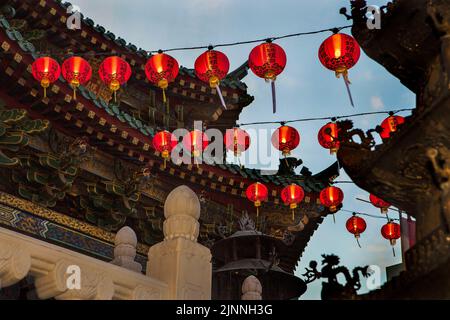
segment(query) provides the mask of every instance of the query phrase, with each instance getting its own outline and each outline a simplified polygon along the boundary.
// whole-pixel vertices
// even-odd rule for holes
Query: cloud
[[[371,101],[371,105],[372,109],[377,111],[382,110],[386,107],[385,106],[381,98],[382,97],[376,96],[372,96],[370,100]]]

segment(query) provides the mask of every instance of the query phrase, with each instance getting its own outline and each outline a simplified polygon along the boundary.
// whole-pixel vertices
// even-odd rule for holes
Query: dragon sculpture
[[[333,254],[328,255],[323,253],[322,258],[323,258],[322,263],[323,266],[320,272],[317,269],[317,261],[311,261],[309,265],[310,269],[305,267],[306,271],[303,275],[307,284],[321,278],[327,279],[328,282],[323,282],[322,287],[321,298],[324,300],[351,299],[356,296],[356,292],[361,288],[360,273],[363,277],[367,277],[370,275],[368,266],[362,267],[357,267],[353,269],[352,273],[344,266],[339,266],[340,258]],[[344,275],[346,282],[345,286],[338,282],[338,275],[340,274]]]

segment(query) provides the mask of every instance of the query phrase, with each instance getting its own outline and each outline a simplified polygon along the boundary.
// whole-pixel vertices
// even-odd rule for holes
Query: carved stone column
[[[244,281],[242,287],[242,300],[262,300],[262,286],[259,280],[254,276],[248,276]]]
[[[180,186],[171,192],[166,200],[164,209],[166,221],[163,228],[165,237],[164,241],[151,247],[148,254],[147,275],[157,279],[168,284],[168,299],[180,300],[197,299],[206,300],[211,298],[211,288],[212,274],[211,253],[209,249],[201,245],[197,241],[199,230],[200,204],[197,195],[190,189],[186,186]]]

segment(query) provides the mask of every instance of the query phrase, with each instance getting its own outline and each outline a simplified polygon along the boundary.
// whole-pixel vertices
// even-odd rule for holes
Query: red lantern
[[[210,87],[216,89],[222,104],[226,110],[226,105],[219,86],[221,80],[225,78],[229,72],[230,64],[228,59],[226,55],[219,51],[214,50],[210,49],[202,54],[196,59],[195,64],[195,71],[196,75],[200,80],[204,82],[209,83]]]
[[[320,196],[320,200],[323,206],[327,207],[332,213],[337,211],[337,207],[343,202],[344,195],[342,190],[341,189],[337,187],[332,186],[326,188],[321,191]]]
[[[354,235],[357,241],[359,247],[361,247],[359,241],[360,235],[365,231],[367,226],[365,220],[362,218],[355,215],[357,214],[353,214],[353,216],[347,220],[346,225],[347,230]]]
[[[272,136],[272,145],[277,149],[281,151],[283,156],[289,156],[294,149],[297,148],[300,142],[300,136],[298,132],[295,128],[288,126],[282,126],[275,131]]]
[[[183,144],[186,149],[190,152],[192,157],[195,158],[199,158],[208,145],[209,144],[209,140],[207,135],[201,131],[197,130],[193,130],[183,138]]]
[[[400,126],[404,124],[405,120],[403,117],[399,116],[390,115],[389,117],[384,120],[381,124],[382,131],[380,133],[381,138],[384,139],[389,139],[392,133],[396,132]]]
[[[250,144],[250,136],[246,131],[239,128],[234,128],[232,129],[227,129],[224,138],[224,142],[227,150],[232,151],[236,157],[238,157],[249,148]]]
[[[117,100],[116,94],[120,87],[126,83],[127,83],[131,76],[132,71],[130,65],[126,61],[121,58],[116,56],[112,56],[105,59],[101,64],[99,68],[99,75],[102,81],[108,86],[110,90],[114,93],[115,101]]]
[[[292,211],[292,220],[295,220],[295,214],[294,209],[296,209],[298,205],[301,201],[303,201],[305,194],[303,188],[295,184],[291,184],[291,185],[285,187],[281,192],[281,196],[282,200],[285,204],[290,206],[290,208]]]
[[[174,148],[175,148],[178,143],[175,136],[171,133],[167,131],[161,131],[156,134],[153,138],[153,145],[155,149],[156,150],[161,153],[162,156],[164,160],[164,170],[166,167],[167,158],[168,159],[170,158],[170,154]]]
[[[348,34],[336,33],[325,40],[320,47],[319,52],[319,58],[322,64],[327,68],[335,72],[338,79],[342,75],[346,85],[352,106],[354,106],[353,100],[350,91],[349,86],[350,82],[348,78],[348,70],[352,68],[358,61],[360,57],[360,47],[354,38]]]
[[[55,82],[59,77],[61,72],[60,67],[57,61],[49,57],[42,57],[35,60],[32,65],[32,74],[35,79],[40,82],[41,85],[44,90],[44,98],[48,97],[47,96],[47,89],[51,83]]]
[[[394,245],[396,244],[396,240],[400,238],[401,236],[401,228],[399,224],[393,222],[393,220],[391,220],[381,228],[381,233],[384,238],[390,241],[392,247],[394,257],[395,255]]]
[[[169,83],[174,81],[177,76],[179,72],[179,65],[176,59],[168,55],[161,52],[152,56],[147,62],[145,68],[145,72],[147,77],[150,82],[158,86],[163,92],[163,100],[165,104],[167,101],[165,91],[168,87]]]
[[[321,128],[318,134],[318,138],[319,144],[323,147],[327,149],[330,149],[330,154],[335,154],[338,150],[340,146],[340,143],[338,139],[338,127],[337,123],[333,122],[330,122]]]
[[[249,56],[249,66],[255,75],[266,80],[271,82],[272,88],[273,109],[273,113],[276,113],[276,104],[275,81],[278,75],[282,73],[286,65],[287,61],[286,53],[280,46],[269,41],[265,43],[259,45],[252,50]]]
[[[246,195],[248,199],[249,200],[253,202],[257,210],[257,217],[259,214],[259,207],[261,206],[262,202],[267,200],[268,198],[268,190],[266,186],[263,184],[258,182],[249,186],[246,191]]]
[[[369,199],[370,201],[375,207],[380,208],[382,214],[383,213],[387,213],[388,212],[388,208],[392,205],[391,204],[379,198],[372,194],[370,194]]]
[[[89,63],[84,59],[80,57],[72,57],[65,60],[62,65],[62,74],[65,80],[69,83],[73,90],[73,98],[76,99],[76,90],[80,85],[84,85],[91,79],[92,73],[92,69]]]

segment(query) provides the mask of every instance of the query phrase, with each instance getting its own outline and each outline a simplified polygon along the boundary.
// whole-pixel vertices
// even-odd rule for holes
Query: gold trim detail
[[[12,207],[19,210],[27,212],[50,221],[61,225],[82,233],[110,243],[114,243],[115,234],[104,230],[100,228],[76,219],[40,206],[31,202],[13,196],[3,192],[0,192],[0,203],[4,205]],[[141,254],[147,256],[149,248],[149,246],[139,243],[138,242],[137,251]]]

